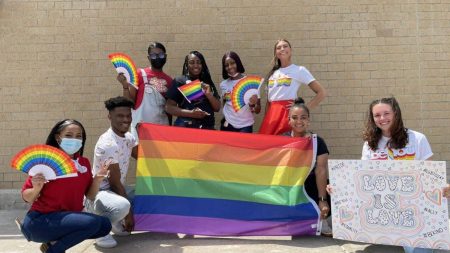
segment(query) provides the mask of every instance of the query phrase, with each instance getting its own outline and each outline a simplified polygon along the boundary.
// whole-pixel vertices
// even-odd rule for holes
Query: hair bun
[[[294,100],[294,104],[305,104],[305,101],[302,99],[304,98],[298,97]]]

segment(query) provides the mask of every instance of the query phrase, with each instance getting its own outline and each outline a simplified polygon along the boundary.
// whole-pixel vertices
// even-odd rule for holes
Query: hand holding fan
[[[47,180],[51,180],[59,178],[77,176],[77,170],[73,161],[66,153],[61,150],[51,146],[45,145],[34,145],[27,147],[15,155],[11,161],[11,167],[19,171],[27,173],[31,176],[41,173],[44,175]]]
[[[137,89],[138,89],[138,76],[136,67],[134,63],[129,56],[123,53],[113,53],[108,56],[114,66],[119,74],[123,73],[127,79],[127,81],[131,84]]]
[[[234,86],[232,91],[231,94],[231,98],[232,106],[235,112],[237,112],[243,108],[246,104],[248,104],[250,97],[256,94],[258,94],[258,90],[259,86],[263,79],[261,77],[255,76],[248,76],[244,78],[243,78]]]

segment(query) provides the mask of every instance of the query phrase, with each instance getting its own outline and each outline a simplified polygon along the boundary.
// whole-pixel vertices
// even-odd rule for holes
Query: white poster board
[[[447,185],[446,176],[446,163],[442,161],[402,161],[396,160],[374,161],[352,160],[329,160],[329,176],[332,189],[331,200],[332,205],[333,237],[339,239],[379,244],[407,246],[441,249],[450,249],[450,240],[447,199],[442,197],[442,188]]]

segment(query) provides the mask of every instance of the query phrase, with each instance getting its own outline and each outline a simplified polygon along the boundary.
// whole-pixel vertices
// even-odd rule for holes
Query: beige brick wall
[[[221,81],[221,57],[226,50],[235,50],[240,54],[248,73],[264,75],[270,66],[274,40],[283,37],[289,38],[294,48],[293,62],[306,66],[329,92],[329,96],[320,107],[312,112],[314,130],[324,137],[330,149],[332,158],[359,158],[362,145],[360,135],[369,101],[383,96],[394,95],[400,100],[407,126],[426,134],[430,140],[436,159],[450,161],[450,134],[448,128],[450,124],[450,40],[450,2],[437,0],[422,1],[394,0],[369,1],[365,0],[322,1],[308,0],[251,1],[237,0],[130,0],[126,1],[100,0],[85,1],[49,0],[0,0],[0,65],[2,69],[0,77],[0,189],[19,188],[25,176],[8,168],[10,159],[19,150],[29,144],[42,143],[56,121],[65,118],[77,118],[84,124],[88,133],[87,156],[91,157],[93,147],[98,137],[109,125],[102,102],[112,96],[119,95],[122,89],[115,79],[116,74],[107,58],[108,53],[119,51],[128,53],[140,67],[147,65],[146,52],[149,40],[163,41],[168,50],[167,72],[173,76],[179,75],[184,57],[188,51],[196,49],[205,55],[216,85]],[[299,93],[308,100],[314,94],[304,86]]]

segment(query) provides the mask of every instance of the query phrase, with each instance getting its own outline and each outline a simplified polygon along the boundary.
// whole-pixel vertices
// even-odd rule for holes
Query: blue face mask
[[[82,146],[82,140],[73,138],[62,138],[60,143],[59,145],[63,151],[65,151],[67,154],[72,155],[78,151],[79,151]]]

